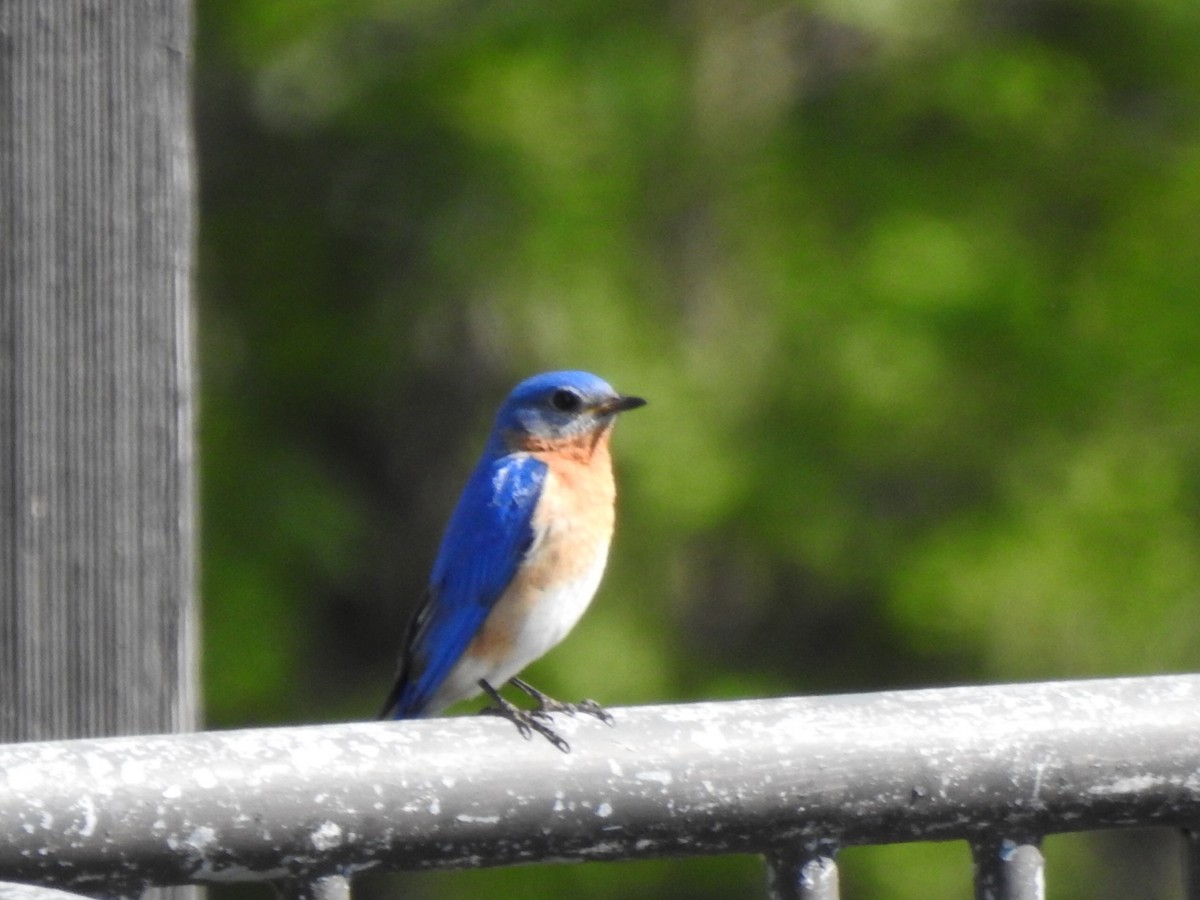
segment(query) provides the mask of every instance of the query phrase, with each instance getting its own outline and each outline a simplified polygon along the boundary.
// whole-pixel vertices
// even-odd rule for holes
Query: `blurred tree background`
[[[616,429],[620,526],[599,598],[570,640],[529,672],[555,695],[597,697],[608,705],[1200,669],[1200,4],[1174,0],[808,0],[554,0],[200,0],[196,100],[201,157],[202,421],[206,705],[211,726],[364,719],[376,713],[450,509],[501,400],[515,381],[543,368],[583,367],[652,402]],[[720,897],[760,892],[759,863],[732,859],[422,874],[369,880],[370,896]],[[1172,835],[1143,833],[1050,839],[1049,897],[1167,897],[1179,882]],[[847,850],[843,880],[847,898],[969,896],[969,853],[957,844]]]

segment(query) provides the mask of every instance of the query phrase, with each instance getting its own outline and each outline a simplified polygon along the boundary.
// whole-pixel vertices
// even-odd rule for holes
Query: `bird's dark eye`
[[[561,412],[570,413],[576,412],[580,410],[582,406],[582,399],[580,395],[574,391],[567,389],[559,389],[554,391],[550,398],[550,402],[553,408]]]

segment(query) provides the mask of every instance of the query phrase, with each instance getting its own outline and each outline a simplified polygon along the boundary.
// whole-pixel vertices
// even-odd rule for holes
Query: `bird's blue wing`
[[[419,717],[481,626],[497,599],[508,585],[534,538],[532,519],[546,476],[547,464],[526,455],[509,455],[483,460],[471,476],[451,518],[434,565],[426,600],[410,628],[401,669],[385,710],[398,718]]]

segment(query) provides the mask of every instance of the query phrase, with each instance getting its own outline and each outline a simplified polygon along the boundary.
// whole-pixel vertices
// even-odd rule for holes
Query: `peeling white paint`
[[[1136,775],[1115,780],[1106,784],[1098,784],[1091,787],[1088,792],[1093,795],[1130,794],[1143,791],[1166,783],[1166,779],[1157,776],[1147,775]]]
[[[182,842],[183,846],[204,854],[209,845],[215,841],[216,837],[216,833],[214,829],[208,826],[199,826],[192,831]]]
[[[119,777],[123,785],[137,785],[143,783],[146,779],[146,767],[143,761],[135,758],[123,760],[121,764]]]
[[[114,762],[111,760],[99,754],[89,754],[85,758],[88,774],[95,782],[100,782],[108,778],[114,770]]]
[[[653,770],[636,773],[634,777],[640,781],[649,781],[658,783],[665,786],[673,783],[673,776],[669,771],[663,770]]]
[[[289,757],[294,768],[300,770],[327,771],[333,760],[340,756],[340,745],[332,741],[314,740],[298,742],[291,750]]]
[[[5,770],[3,774],[8,787],[11,791],[32,791],[36,789],[42,784],[43,776],[43,770],[34,764],[17,765]]]
[[[341,827],[332,821],[325,821],[309,836],[313,847],[319,851],[326,851],[341,845],[343,841],[343,835]]]
[[[79,801],[82,814],[82,822],[77,831],[78,835],[85,838],[90,837],[95,833],[97,821],[97,815],[95,803],[90,795],[83,795]]]

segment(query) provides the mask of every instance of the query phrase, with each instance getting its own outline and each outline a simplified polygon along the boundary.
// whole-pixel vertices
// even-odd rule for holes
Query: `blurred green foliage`
[[[621,523],[602,593],[570,641],[529,673],[554,693],[595,696],[610,704],[1200,669],[1200,5],[1172,0],[915,0],[911,2],[452,2],[448,0],[201,0],[196,98],[201,157],[205,676],[209,719],[214,726],[369,718],[384,695],[405,621],[421,591],[443,523],[499,402],[515,380],[548,367],[587,367],[653,404],[624,421],[616,434]],[[730,896],[760,889],[752,859],[411,875],[405,896]],[[964,847],[858,849],[846,854],[846,896],[930,897],[969,889]],[[1169,838],[1154,834],[1051,841],[1049,897],[1129,897],[1112,873],[1126,856],[1175,865]],[[1151,896],[1172,877],[1146,874],[1138,896]]]

